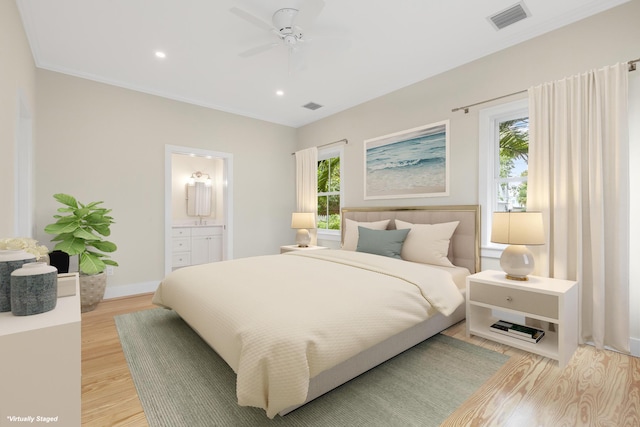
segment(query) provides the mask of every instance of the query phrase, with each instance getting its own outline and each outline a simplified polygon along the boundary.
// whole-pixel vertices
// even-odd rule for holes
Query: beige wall
[[[347,137],[350,143],[345,147],[344,169],[345,206],[429,205],[478,204],[478,109],[525,97],[524,94],[472,108],[467,115],[461,111],[453,113],[454,108],[522,90],[552,80],[640,57],[640,24],[640,0],[633,0],[626,4],[478,60],[298,129],[298,150]],[[449,197],[365,201],[363,196],[364,166],[363,140],[447,119],[450,120],[451,148],[451,172],[450,193]],[[632,334],[635,338],[636,354],[640,354],[640,315],[636,308],[640,303],[640,273],[632,266],[631,276]],[[633,260],[640,254],[640,237],[637,233],[637,227],[632,226],[631,247]],[[640,86],[640,70],[629,75],[632,86],[631,96],[637,97],[639,92],[632,88]],[[640,195],[632,183],[632,213],[640,209]],[[631,143],[635,159],[640,162],[639,142],[640,129]],[[500,268],[495,259],[482,258],[483,268]],[[639,127],[640,118],[637,114],[631,125]],[[319,242],[331,246],[334,242]]]
[[[31,116],[33,121],[35,113],[35,67],[30,48],[27,41],[18,10],[14,1],[0,1],[0,201],[0,238],[14,236],[14,226],[15,222],[14,213],[15,184],[14,180],[15,172],[14,168],[15,148],[20,108],[20,104],[28,110],[24,112]]]
[[[347,137],[350,143],[345,147],[345,206],[411,205],[478,204],[478,110],[491,104],[472,108],[468,114],[450,111],[456,107],[469,104],[526,89],[531,86],[618,62],[625,62],[640,56],[640,26],[637,21],[640,14],[640,0],[635,1],[534,39],[415,84],[298,129],[298,150]],[[450,196],[445,197],[392,200],[363,200],[364,166],[363,140],[443,120],[450,120],[451,148],[451,175]],[[523,94],[499,102],[511,101],[527,95]]]
[[[59,192],[72,194],[82,202],[103,200],[117,222],[112,228],[112,239],[119,247],[114,257],[120,265],[109,279],[108,286],[128,285],[160,280],[164,274],[164,167],[165,145],[182,146],[233,154],[233,214],[234,258],[278,252],[279,246],[290,242],[293,236],[289,226],[290,214],[294,207],[294,162],[291,155],[295,144],[295,129],[183,103],[44,70],[37,70],[37,128],[36,183],[37,189],[36,224],[39,240],[47,242],[50,238],[41,231],[51,221],[57,207],[52,195]]]

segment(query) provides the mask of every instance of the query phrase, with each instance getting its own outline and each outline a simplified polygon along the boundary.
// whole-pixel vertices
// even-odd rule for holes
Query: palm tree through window
[[[529,117],[523,117],[499,122],[499,136],[498,153],[499,159],[496,175],[497,194],[496,211],[522,211],[526,209],[528,170],[529,128]]]

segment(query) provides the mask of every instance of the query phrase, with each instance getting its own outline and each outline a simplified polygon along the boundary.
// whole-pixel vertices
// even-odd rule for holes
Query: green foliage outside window
[[[317,229],[340,230],[340,157],[333,157],[318,162],[317,174],[318,182],[318,203],[317,207],[318,219]]]
[[[528,134],[529,118],[518,118],[520,119],[509,120],[499,123],[499,156],[500,160],[499,179],[500,177],[498,202],[514,209],[525,209],[527,197],[527,183],[528,169],[525,169],[518,174],[514,173],[514,169],[522,170],[522,166],[517,169],[517,163],[528,165],[529,132]]]

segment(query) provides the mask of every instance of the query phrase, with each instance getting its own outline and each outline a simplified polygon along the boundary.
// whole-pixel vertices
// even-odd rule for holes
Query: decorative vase
[[[79,277],[81,304],[81,311],[82,313],[91,311],[95,309],[99,303],[103,299],[106,287],[106,279],[107,277],[105,272],[92,275],[80,274]]]
[[[23,250],[0,250],[0,312],[6,312],[11,311],[11,273],[15,270],[21,268],[24,263],[32,263],[36,261],[36,257],[34,255]]]
[[[14,315],[19,316],[27,316],[46,312],[52,310],[56,307],[57,299],[57,269],[44,262],[26,263],[20,269],[14,270],[11,274],[11,310]]]
[[[49,253],[50,264],[57,268],[59,274],[65,273],[69,273],[70,256],[66,253],[59,250],[55,250]]]

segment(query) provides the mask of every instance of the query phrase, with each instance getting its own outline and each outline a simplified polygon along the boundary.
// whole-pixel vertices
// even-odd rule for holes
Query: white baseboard
[[[630,337],[630,355],[636,357],[640,357],[640,339],[636,338]],[[626,352],[622,352],[616,349],[606,345],[605,344],[604,349],[624,354],[628,354]],[[583,344],[586,344],[595,347],[595,345],[592,341],[588,341]]]
[[[640,338],[635,338],[631,337],[630,340],[630,351],[632,355],[636,357],[640,357]]]
[[[146,282],[124,285],[116,286],[111,287],[107,286],[105,293],[104,299],[108,299],[128,296],[141,294],[155,292],[159,284],[159,281],[152,281]]]

